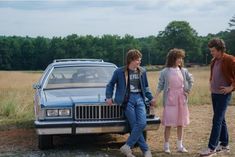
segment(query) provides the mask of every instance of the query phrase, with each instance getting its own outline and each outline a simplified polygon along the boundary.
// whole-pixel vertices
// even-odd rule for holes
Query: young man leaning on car
[[[114,87],[116,84],[116,91],[115,95],[114,102],[118,104],[122,104],[124,107],[124,112],[127,119],[129,123],[131,130],[130,135],[128,139],[124,145],[120,149],[121,152],[128,157],[134,157],[131,149],[137,142],[145,157],[152,157],[151,152],[144,138],[143,134],[146,124],[146,116],[145,97],[149,98],[151,105],[155,104],[155,100],[152,95],[149,88],[147,78],[146,71],[140,66],[142,55],[139,50],[133,49],[128,51],[126,58],[126,66],[119,68],[114,72],[112,77],[106,88],[106,104],[112,105],[113,101],[112,99]]]

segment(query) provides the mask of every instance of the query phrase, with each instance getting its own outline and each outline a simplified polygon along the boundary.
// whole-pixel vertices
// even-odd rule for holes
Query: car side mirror
[[[33,89],[40,89],[41,87],[42,86],[38,83],[34,83],[36,84],[33,84]]]

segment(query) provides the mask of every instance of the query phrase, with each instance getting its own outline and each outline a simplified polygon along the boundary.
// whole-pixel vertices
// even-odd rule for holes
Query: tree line
[[[128,34],[123,37],[116,35],[111,35],[95,36],[89,35],[83,36],[79,36],[75,34],[69,35],[65,37],[59,37],[47,38],[39,36],[35,38],[30,37],[8,36],[0,36],[0,70],[42,70],[55,59],[68,58],[100,58],[106,61],[114,63],[119,66],[123,65],[126,52],[130,49],[135,48],[140,50],[143,54],[142,65],[149,65],[164,64],[167,53],[172,48],[183,48],[186,52],[186,56],[185,60],[186,64],[192,63],[199,64],[209,64],[211,57],[210,53],[207,47],[207,44],[210,39],[214,37],[220,37],[226,42],[227,52],[234,55],[235,53],[235,29],[233,28],[235,23],[235,15],[229,22],[230,29],[214,34],[209,34],[206,36],[198,36],[197,32],[192,28],[188,22],[184,21],[173,21],[168,24],[164,30],[159,32],[157,36],[151,36],[140,38],[136,38]]]

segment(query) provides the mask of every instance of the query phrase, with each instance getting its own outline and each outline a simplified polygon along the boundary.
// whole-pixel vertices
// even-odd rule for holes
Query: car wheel
[[[39,149],[44,150],[45,149],[49,149],[53,147],[53,136],[51,135],[38,135],[38,145]]]

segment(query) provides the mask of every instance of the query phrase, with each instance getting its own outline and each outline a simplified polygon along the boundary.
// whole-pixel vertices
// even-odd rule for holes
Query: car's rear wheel
[[[53,146],[53,136],[51,135],[38,135],[38,145],[39,149],[43,150],[52,148]]]

